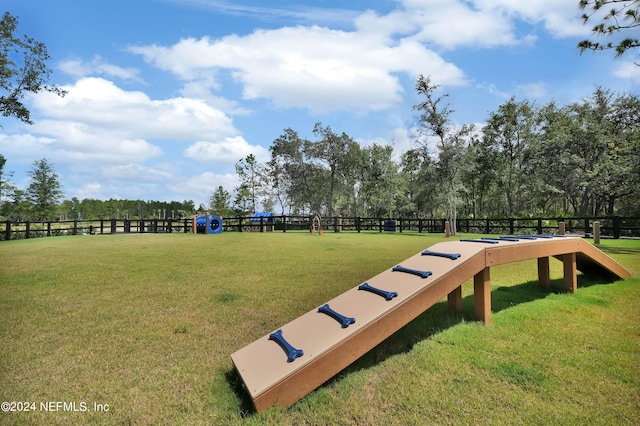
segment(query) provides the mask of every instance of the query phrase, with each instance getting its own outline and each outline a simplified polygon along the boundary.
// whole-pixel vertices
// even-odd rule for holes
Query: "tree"
[[[214,213],[222,217],[227,216],[231,214],[232,210],[230,206],[230,200],[231,200],[229,192],[225,190],[222,186],[219,186],[213,194],[210,199],[210,207]]]
[[[45,158],[33,162],[33,167],[28,173],[30,179],[30,183],[26,191],[27,198],[30,202],[34,215],[41,220],[51,219],[54,215],[59,201],[62,195],[58,176],[54,171],[51,163]]]
[[[391,216],[396,208],[396,196],[399,183],[398,166],[392,159],[393,149],[390,145],[383,145],[373,144],[362,149],[365,160],[362,169],[362,189],[363,197],[366,203],[367,210],[375,216],[380,217],[386,215]]]
[[[419,75],[416,85],[416,90],[419,95],[423,95],[426,99],[422,102],[414,106],[414,110],[423,112],[419,117],[420,133],[437,138],[438,151],[438,159],[437,170],[444,200],[446,218],[450,223],[452,235],[456,233],[456,228],[459,180],[459,164],[465,140],[473,132],[473,126],[464,125],[460,127],[453,126],[450,115],[454,112],[446,101],[448,94],[437,96],[436,92],[441,86],[431,83],[430,78]]]
[[[592,31],[595,36],[613,36],[623,30],[630,30],[640,26],[640,0],[579,0],[579,8],[586,11],[582,16],[583,23],[587,24],[590,20],[596,14],[603,8],[607,6],[612,6],[611,10],[603,17],[601,22],[593,27]],[[620,57],[630,49],[640,47],[640,40],[636,37],[627,37],[615,42],[599,43],[587,39],[578,43],[577,47],[582,54],[585,50],[603,50],[614,49],[616,53],[614,57]]]
[[[27,93],[36,93],[44,91],[50,92],[63,97],[67,91],[46,84],[52,71],[46,67],[46,63],[50,58],[45,45],[26,35],[20,38],[14,34],[17,29],[18,19],[6,11],[0,23],[0,113],[5,117],[14,117],[27,124],[33,124],[30,117],[30,111],[23,103],[23,99]]]
[[[312,132],[321,139],[307,144],[305,151],[310,159],[314,159],[327,164],[329,172],[329,185],[327,199],[327,213],[331,218],[334,214],[334,205],[335,193],[339,188],[339,184],[343,182],[349,167],[348,158],[348,153],[352,149],[356,142],[344,132],[339,135],[333,132],[329,126],[323,127],[321,123],[317,121]]]
[[[299,137],[298,133],[290,128],[287,128],[282,135],[275,139],[270,147],[271,159],[267,165],[267,172],[270,184],[271,192],[281,206],[283,215],[288,207],[289,214],[294,204],[298,205],[305,199],[308,192],[308,187],[306,179],[307,166],[304,161],[304,155],[302,150],[305,142]]]
[[[249,208],[254,212],[261,199],[266,193],[264,186],[265,174],[265,169],[263,165],[259,164],[254,155],[250,154],[245,158],[240,160],[236,165],[236,171],[241,181],[240,186],[236,188],[237,194],[235,203],[242,210]]]
[[[12,194],[15,198],[16,189],[15,185],[12,183],[11,179],[13,175],[13,172],[5,172],[4,169],[6,162],[5,157],[0,153],[0,216],[8,215],[11,204],[7,200],[12,197]]]
[[[494,158],[493,167],[499,171],[497,176],[502,192],[506,197],[507,205],[506,213],[510,216],[521,214],[522,210],[529,206],[524,205],[525,201],[530,199],[526,190],[529,185],[533,183],[527,160],[529,149],[533,143],[536,136],[535,109],[528,101],[516,102],[513,96],[509,101],[499,106],[498,111],[491,113],[486,125],[483,129],[485,149],[489,149]]]

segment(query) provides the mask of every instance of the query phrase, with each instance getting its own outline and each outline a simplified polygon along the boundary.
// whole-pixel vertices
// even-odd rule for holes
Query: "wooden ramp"
[[[484,323],[490,323],[490,266],[538,258],[538,271],[540,284],[549,287],[549,257],[555,257],[563,262],[565,287],[572,292],[577,291],[577,270],[601,273],[627,280],[631,273],[601,251],[579,237],[515,236],[496,239],[463,240],[438,243],[351,289],[232,354],[231,359],[244,383],[257,411],[260,412],[274,405],[285,406],[292,404],[328,380],[437,302],[447,297],[451,309],[462,310],[462,297],[461,284],[474,277],[474,313]]]

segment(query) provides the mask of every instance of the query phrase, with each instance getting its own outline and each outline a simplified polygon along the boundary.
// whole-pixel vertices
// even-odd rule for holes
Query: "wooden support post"
[[[193,234],[197,234],[197,227],[196,220],[197,220],[195,216],[192,219],[192,226]]]
[[[550,276],[549,261],[549,257],[543,257],[537,259],[538,265],[538,278],[540,286],[546,289],[550,289]]]
[[[569,254],[562,255],[563,268],[564,272],[564,282],[565,288],[569,291],[573,293],[577,293],[577,272],[576,253],[571,253]]]
[[[593,221],[593,234],[594,244],[600,244],[600,223],[599,221],[595,221],[594,223]]]
[[[445,221],[445,237],[450,237],[450,225],[449,221]]]
[[[558,235],[565,235],[565,223],[563,220],[562,222],[558,222]]]
[[[487,325],[491,323],[491,300],[490,277],[490,268],[485,268],[474,276],[474,313],[477,319],[481,320]]]
[[[462,287],[461,285],[448,294],[448,307],[452,310],[459,313],[463,311],[462,304]]]

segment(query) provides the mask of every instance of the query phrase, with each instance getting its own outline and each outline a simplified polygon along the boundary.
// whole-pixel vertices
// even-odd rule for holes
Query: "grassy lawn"
[[[577,295],[563,294],[561,262],[551,260],[552,292],[538,288],[536,260],[491,268],[493,324],[487,327],[473,320],[472,284],[463,286],[465,312],[461,315],[448,311],[443,300],[330,381],[288,409],[275,408],[257,415],[239,385],[229,354],[444,238],[425,234],[325,234],[321,237],[302,233],[225,233],[213,236],[183,234],[58,237],[0,242],[0,400],[36,402],[35,412],[0,412],[0,424],[356,424],[639,424],[640,413],[640,241],[604,240],[600,247],[632,272],[632,280],[607,283],[580,275]],[[58,411],[44,411],[41,402]],[[54,402],[76,403],[65,407]]]

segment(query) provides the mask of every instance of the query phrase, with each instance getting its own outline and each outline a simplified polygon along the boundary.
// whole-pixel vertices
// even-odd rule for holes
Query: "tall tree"
[[[529,155],[529,148],[536,137],[535,107],[527,101],[518,102],[512,97],[509,101],[499,106],[498,111],[491,113],[486,125],[483,129],[484,139],[484,146],[492,151],[495,159],[493,167],[498,169],[499,184],[506,198],[507,206],[507,214],[511,216],[520,214],[525,206],[524,201],[528,199],[526,190],[532,179],[526,159]]]
[[[305,150],[309,158],[325,163],[328,168],[329,184],[327,198],[327,212],[330,217],[334,216],[334,204],[336,191],[339,189],[339,185],[343,182],[349,167],[348,158],[349,151],[352,149],[356,142],[344,132],[339,135],[333,132],[330,126],[323,127],[321,122],[317,122],[314,127],[313,134],[320,138],[316,141],[306,145]]]
[[[425,100],[413,107],[422,113],[419,118],[420,132],[429,137],[436,137],[438,152],[438,164],[437,164],[439,183],[441,185],[446,219],[450,222],[451,233],[456,234],[457,208],[458,200],[460,155],[464,146],[465,139],[473,132],[473,126],[454,126],[451,120],[452,110],[447,100],[448,94],[436,94],[441,85],[432,84],[430,78],[419,75],[415,87],[418,94],[424,96]]]
[[[27,93],[36,93],[46,91],[63,96],[67,93],[59,88],[47,85],[51,72],[47,67],[46,63],[50,58],[45,44],[25,35],[21,38],[16,33],[19,20],[6,11],[0,23],[0,114],[5,117],[13,117],[27,124],[32,124],[29,110],[22,101]]]
[[[305,142],[294,129],[288,128],[270,145],[271,158],[267,165],[267,173],[268,173],[273,196],[280,204],[282,208],[282,215],[288,209],[289,214],[294,206],[299,207],[303,205],[309,194],[309,188],[307,177],[309,169],[305,161],[303,149]]]
[[[399,183],[398,172],[399,166],[392,160],[393,148],[388,145],[382,145],[374,144],[363,148],[364,159],[362,177],[362,184],[361,188],[368,212],[377,217],[386,216],[392,216],[396,210],[397,192]]]
[[[236,190],[240,198],[236,197],[236,204],[244,208],[249,207],[252,211],[252,213],[256,211],[257,206],[261,201],[262,197],[266,194],[265,187],[265,167],[257,161],[253,153],[236,163],[236,171],[241,182],[239,186]],[[244,196],[245,200],[242,199]]]
[[[640,46],[640,40],[635,33],[627,32],[640,26],[640,0],[579,0],[579,8],[586,11],[582,16],[583,23],[586,24],[597,14],[604,8],[611,7],[608,13],[604,15],[601,22],[597,24],[592,28],[592,32],[595,36],[602,37],[611,37],[625,30],[629,36],[615,42],[601,43],[586,39],[578,43],[577,47],[582,54],[585,50],[603,50],[614,49],[616,53],[614,57],[619,57],[629,50]],[[637,62],[636,65],[640,66]]]
[[[228,216],[232,212],[231,205],[231,197],[229,192],[225,190],[221,185],[216,190],[212,195],[210,199],[210,207],[214,213],[222,217]]]
[[[11,194],[15,195],[16,188],[14,184],[12,183],[11,178],[13,176],[13,172],[5,172],[6,158],[0,153],[0,216],[4,216],[8,215],[10,206],[12,204],[8,202]]]
[[[27,197],[31,204],[34,215],[41,220],[46,220],[54,217],[58,203],[62,195],[61,187],[58,176],[55,172],[51,163],[45,158],[33,162],[32,168],[28,173],[30,179],[30,183],[26,191]]]

